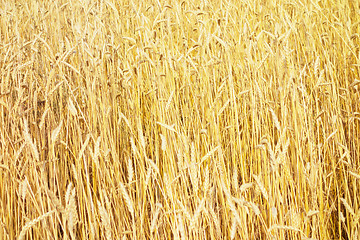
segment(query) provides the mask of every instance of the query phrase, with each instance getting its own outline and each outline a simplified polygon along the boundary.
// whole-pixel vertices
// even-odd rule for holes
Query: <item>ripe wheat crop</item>
[[[62,239],[300,239],[360,239],[360,222],[360,5],[360,1],[262,0],[71,0],[45,1],[25,0],[0,0],[0,239],[9,240]]]

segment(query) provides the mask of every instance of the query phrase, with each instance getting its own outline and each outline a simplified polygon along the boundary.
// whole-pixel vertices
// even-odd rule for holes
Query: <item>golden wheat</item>
[[[360,198],[358,192],[360,188],[360,91],[360,5],[358,1],[271,0],[267,1],[209,0],[80,1],[76,0],[42,1],[2,0],[0,6],[0,239],[280,239],[359,239]]]

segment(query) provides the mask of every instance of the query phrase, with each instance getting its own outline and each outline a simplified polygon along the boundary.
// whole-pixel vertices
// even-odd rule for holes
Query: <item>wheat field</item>
[[[360,2],[349,0],[340,1],[282,0],[99,0],[19,1],[0,0],[0,239],[54,239],[246,239],[360,239],[360,32]]]

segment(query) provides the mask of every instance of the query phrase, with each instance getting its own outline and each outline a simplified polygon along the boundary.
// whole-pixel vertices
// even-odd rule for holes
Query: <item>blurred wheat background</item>
[[[0,9],[0,239],[7,239],[322,239],[360,239],[360,75],[360,1],[260,0],[121,0],[2,1]]]

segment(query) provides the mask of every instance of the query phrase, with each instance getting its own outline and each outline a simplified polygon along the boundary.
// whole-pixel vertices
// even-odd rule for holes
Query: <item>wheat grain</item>
[[[160,174],[160,170],[156,164],[150,159],[147,159],[148,164],[152,167],[148,169],[151,169],[156,170],[154,171],[158,174]]]
[[[105,202],[106,209],[109,211],[112,209],[110,200],[109,199],[105,190],[104,188],[102,192],[103,192],[103,194]]]
[[[27,193],[28,183],[26,176],[25,178],[19,185],[19,194],[21,197],[22,201],[24,201],[26,197]]]
[[[358,179],[360,179],[360,174],[354,173],[356,172],[348,171],[349,174]]]
[[[236,167],[235,166],[234,172],[232,178],[232,184],[234,188],[234,191],[237,193],[239,189],[238,180],[238,172]]]
[[[130,212],[133,217],[135,213],[133,205],[130,197],[123,183],[120,182],[119,184],[120,190],[127,207],[129,212]]]
[[[267,192],[265,188],[261,182],[259,177],[253,174],[254,175],[252,175],[256,182],[264,198],[268,201],[269,201],[268,193]]]
[[[312,210],[308,211],[306,216],[309,217],[311,217],[319,213],[319,211],[317,210]]]
[[[169,178],[169,175],[165,173],[163,179],[165,187],[165,196],[170,199],[174,198],[173,197],[173,193],[171,185],[171,182]]]
[[[74,232],[76,225],[78,221],[78,216],[76,202],[75,196],[76,192],[76,188],[72,189],[67,203],[66,210],[67,222],[69,231],[72,238],[73,240],[75,237]]]
[[[299,229],[295,227],[283,225],[272,225],[268,230],[268,232],[271,232],[276,229],[283,230],[293,231],[302,233],[303,232]],[[305,235],[304,233],[303,235]]]
[[[111,226],[110,219],[108,214],[106,210],[101,204],[98,200],[98,204],[99,214],[101,218],[101,222],[103,226],[105,229],[105,235],[107,240],[109,240],[113,239],[112,237]]]
[[[134,142],[134,140],[132,136],[130,139],[131,146],[133,153],[135,156],[139,155],[138,149],[137,148]]]
[[[320,65],[320,60],[319,56],[317,56],[315,61],[314,64],[314,72],[315,76],[318,76],[319,69]]]
[[[252,187],[253,187],[254,183],[245,183],[240,186],[240,191],[243,192]]]
[[[261,214],[259,207],[255,204],[256,203],[251,202],[247,202],[248,206],[249,204],[251,208],[257,217],[258,216]],[[274,216],[276,217],[277,214],[275,213]],[[274,209],[276,210],[276,208]],[[274,212],[276,211],[274,211],[272,211]]]
[[[273,220],[277,219],[278,213],[278,211],[276,207],[275,206],[271,208],[271,212],[273,219]]]
[[[221,146],[218,146],[208,152],[205,156],[202,157],[201,162],[203,162],[213,155]]]
[[[82,158],[87,146],[88,146],[89,140],[90,140],[90,136],[89,133],[86,137],[86,138],[83,144],[82,145],[82,146],[79,153],[78,158],[80,160]]]
[[[90,231],[89,229],[90,234],[90,238],[94,239],[96,235],[95,234],[95,223],[91,221],[90,220],[89,225]]]
[[[95,144],[94,148],[94,152],[93,157],[92,157],[96,167],[99,169],[100,169],[100,165],[98,160],[100,155],[100,147],[101,137],[99,136],[96,141]]]
[[[197,193],[199,188],[198,177],[197,171],[197,167],[195,153],[195,147],[193,143],[192,142],[191,149],[191,158],[189,170],[191,181],[191,182],[193,186],[194,192]]]
[[[76,182],[78,182],[78,175],[76,167],[73,163],[71,166],[71,169]]]
[[[222,189],[225,194],[225,195],[227,198],[227,202],[229,206],[229,208],[236,219],[236,220],[239,224],[241,223],[241,219],[237,209],[234,203],[234,199],[231,195],[230,191],[229,190],[226,186],[224,182],[222,180]]]
[[[151,176],[152,170],[153,169],[149,167],[147,170],[147,172],[145,178],[145,184],[146,188],[145,186],[146,189],[149,184]]]
[[[61,121],[60,120],[59,126],[55,129],[53,131],[51,136],[51,140],[54,144],[55,142],[56,141],[59,134],[61,130],[63,122]]]
[[[190,225],[190,229],[194,230],[196,228],[196,224],[197,224],[199,218],[204,206],[205,202],[205,197],[200,203],[196,209],[196,210],[192,218],[191,219]]]
[[[62,204],[61,205],[61,201],[56,197],[54,193],[47,188],[45,188],[46,193],[48,194],[57,211],[61,212],[62,213],[66,213],[66,211]]]
[[[45,122],[45,119],[47,114],[50,109],[51,108],[47,108],[43,113],[39,124],[39,128],[42,129]]]
[[[166,104],[165,109],[165,113],[168,112],[169,108],[170,108],[171,102],[173,98],[174,94],[175,91],[172,91]]]
[[[177,133],[177,132],[174,127],[174,125],[171,126],[160,122],[156,122],[157,124],[175,133]]]
[[[235,239],[236,234],[237,232],[237,228],[238,224],[235,218],[232,219],[232,224],[230,232],[230,239]]]
[[[138,137],[142,148],[145,154],[145,151],[146,143],[145,138],[143,132],[142,125],[140,121],[138,121]]]
[[[182,203],[181,201],[180,203],[179,199],[177,202],[180,206],[184,215],[185,216],[187,220],[191,221],[192,219],[192,218],[189,212]]]
[[[161,149],[162,151],[166,151],[167,145],[166,137],[164,135],[160,134],[161,142]]]
[[[30,147],[32,151],[34,157],[38,162],[40,158],[39,153],[36,146],[36,142],[33,142],[32,137],[30,135],[27,121],[28,120],[24,119],[24,129],[23,133],[25,140]]]
[[[183,154],[181,150],[180,150],[176,152],[177,159],[177,163],[180,170],[181,168],[181,171],[184,167],[184,163]]]
[[[24,225],[18,237],[18,240],[20,240],[24,239],[27,231],[39,222],[43,220],[52,215],[55,211],[56,210],[52,210],[40,216],[39,217],[32,220]]]
[[[156,210],[154,214],[151,222],[150,231],[152,233],[154,233],[158,220],[160,212],[160,211],[162,208],[162,204],[158,203],[156,205]]]
[[[355,213],[353,209],[344,198],[340,198],[340,200],[343,204],[348,212],[353,216],[355,215]]]
[[[204,186],[203,184],[204,188],[204,192],[207,194],[209,192],[210,188],[210,176],[209,169],[210,168],[206,167],[205,171],[204,175],[205,173]]]
[[[261,140],[261,145],[266,145],[270,156],[270,160],[273,165],[277,164],[276,163],[276,159],[275,154],[270,143],[269,142],[266,138],[263,138],[262,142]]]
[[[68,108],[71,114],[75,117],[76,117],[78,113],[77,114],[77,110],[71,98],[69,98],[68,104]]]
[[[212,218],[213,223],[216,231],[216,237],[219,239],[221,236],[221,227],[220,222],[218,218],[218,217],[212,207],[210,207],[209,210],[210,214]]]
[[[68,205],[70,200],[70,196],[72,191],[72,184],[71,181],[68,185],[67,190],[65,195],[65,199],[66,205]]]
[[[186,239],[186,236],[184,224],[182,219],[181,215],[177,215],[178,225],[179,231],[181,235],[182,240],[183,239]]]
[[[128,177],[128,181],[130,184],[133,180],[134,176],[134,170],[132,160],[130,157],[127,162]]]

